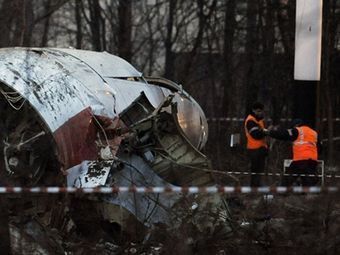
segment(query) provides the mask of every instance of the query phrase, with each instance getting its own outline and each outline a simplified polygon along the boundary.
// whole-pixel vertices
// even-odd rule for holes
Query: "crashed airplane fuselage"
[[[26,186],[50,184],[56,173],[62,173],[66,178],[67,185],[78,187],[118,186],[210,185],[214,183],[212,174],[198,169],[208,167],[209,163],[205,156],[198,151],[206,144],[208,132],[207,122],[203,112],[198,104],[178,85],[170,81],[159,78],[145,77],[126,61],[111,54],[71,49],[37,48],[5,48],[0,50],[1,133],[2,145],[1,185],[17,185]],[[108,204],[121,206],[142,222],[151,222],[166,221],[166,211],[176,202],[177,194],[162,200],[162,195],[144,194],[113,194],[104,198]]]

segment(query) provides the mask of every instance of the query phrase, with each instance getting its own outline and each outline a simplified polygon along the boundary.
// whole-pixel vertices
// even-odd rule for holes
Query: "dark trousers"
[[[313,186],[317,184],[318,183],[317,170],[317,161],[309,159],[310,160],[305,160],[293,161],[289,167],[286,172],[286,174],[295,174],[300,175],[298,174],[307,175],[316,175],[314,176],[284,176],[283,179],[282,186],[292,186],[299,179],[301,179],[301,185],[304,186]]]
[[[268,156],[268,151],[266,147],[262,147],[258,149],[248,149],[248,154],[250,159],[251,165],[251,173],[255,173],[251,175],[250,184],[250,186],[256,187],[261,186],[261,175],[257,175],[256,173],[263,173],[265,172],[265,161],[267,154]]]

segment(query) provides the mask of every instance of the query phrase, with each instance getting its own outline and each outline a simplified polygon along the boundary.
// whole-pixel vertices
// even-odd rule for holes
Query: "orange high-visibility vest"
[[[247,127],[247,122],[251,120],[255,122],[259,127],[263,129],[264,127],[264,121],[262,120],[258,121],[254,116],[250,115],[248,115],[245,121],[245,131],[247,139],[247,149],[258,149],[262,147],[263,147],[267,148],[267,144],[265,138],[260,139],[258,140],[253,138],[248,131],[246,125]]]
[[[293,143],[293,161],[302,160],[309,160],[307,159],[317,160],[318,158],[317,145],[317,132],[310,128],[306,126],[300,126],[302,127],[297,127],[299,134],[297,138]]]

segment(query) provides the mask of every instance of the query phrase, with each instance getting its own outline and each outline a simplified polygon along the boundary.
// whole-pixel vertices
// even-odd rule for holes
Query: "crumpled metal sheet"
[[[162,100],[164,96],[161,88],[142,82],[124,80],[110,77],[127,77],[142,76],[133,67],[124,60],[106,53],[72,50],[67,50],[23,48],[6,48],[0,50],[0,81],[20,93],[27,102],[32,105],[55,137],[61,155],[59,159],[66,168],[78,164],[84,160],[92,160],[96,155],[94,138],[87,136],[93,132],[93,123],[90,123],[90,116],[83,116],[83,112],[87,112],[96,119],[95,115],[113,119],[144,91],[155,106]],[[100,72],[95,70],[96,65],[103,67],[106,71]],[[109,76],[106,81],[99,73]],[[108,73],[112,67],[112,72]]]
[[[52,132],[62,126],[66,121],[85,109],[89,107],[95,115],[114,118],[139,96],[142,90],[155,109],[169,92],[163,88],[140,81],[131,81],[122,79],[118,77],[141,77],[140,73],[124,60],[107,53],[102,53],[70,49],[6,48],[0,50],[0,81],[17,91],[35,108]],[[204,115],[198,104],[187,94],[177,95],[179,113],[178,116],[181,126],[194,145],[200,148],[205,144],[207,137],[207,127]]]
[[[82,50],[54,48],[50,50],[62,52],[69,54],[85,63],[93,69],[98,74],[103,77],[115,77],[119,78],[124,77],[141,77],[142,73],[137,71],[132,65],[123,59],[117,56],[110,54],[106,52],[98,52]]]
[[[105,161],[105,166],[100,169],[99,164],[103,164],[103,162],[93,162],[85,161],[81,164],[68,170],[67,180],[68,186],[79,187],[116,186],[169,186],[173,186],[158,176],[148,165],[143,159],[133,154],[131,155],[120,154],[118,156],[125,168],[119,170],[109,169],[113,161]],[[108,194],[103,197],[103,200],[110,204],[113,204],[124,208],[137,218],[141,222],[147,225],[155,223],[163,223],[170,224],[170,220],[173,216],[171,210],[172,206],[180,199],[181,195],[174,193],[170,194],[140,193],[134,193],[126,192],[124,193]],[[118,209],[117,213],[121,213]],[[92,167],[97,164],[97,167]],[[94,168],[98,170],[90,169]]]
[[[62,164],[65,169],[80,163],[85,159],[90,160],[94,160],[98,158],[97,152],[98,150],[95,143],[97,129],[93,122],[93,114],[90,108],[87,108],[82,111],[68,120],[59,128],[54,132],[54,136],[58,149],[58,159]]]
[[[99,100],[93,98],[88,90],[83,86],[81,82],[74,77],[50,56],[42,51],[39,52],[25,49],[2,49],[0,52],[0,80],[20,93],[36,110],[42,117],[52,132],[53,132],[70,118],[89,106],[95,104],[99,104]]]
[[[135,99],[133,96],[143,90],[150,90],[149,95],[151,97],[155,90],[159,92],[156,94],[160,96],[161,90],[142,82],[132,82],[116,79],[115,84],[124,84],[122,90],[126,87],[131,91],[139,91],[131,94],[125,90],[120,92],[115,86],[107,84],[102,75],[106,75],[109,77],[140,77],[140,73],[124,60],[109,54],[96,52],[72,50],[34,49],[16,48],[0,49],[0,80],[17,91],[32,104],[35,109],[40,113],[47,124],[53,132],[62,125],[70,118],[86,108],[91,107],[94,114],[113,118],[131,102]],[[104,68],[104,66],[106,71],[101,72],[95,70],[97,65]],[[78,52],[86,63],[72,55],[78,56]],[[111,73],[107,73],[110,68],[113,68]],[[151,98],[151,102],[157,103]],[[135,89],[130,89],[132,85]],[[89,57],[85,57],[87,53]]]
[[[105,185],[113,163],[113,160],[101,161],[91,161],[85,160],[80,164],[68,169],[67,173],[67,186],[81,188],[91,188]]]

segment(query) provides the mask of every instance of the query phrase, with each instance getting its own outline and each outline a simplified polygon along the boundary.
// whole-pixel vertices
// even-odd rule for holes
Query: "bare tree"
[[[13,0],[3,0],[0,10],[0,25],[1,23],[0,30],[0,35],[1,33],[0,42],[0,47],[4,47],[9,45],[10,43],[11,37],[10,39],[11,32],[10,28],[11,29],[13,22],[13,15],[11,15],[12,10],[13,6]]]
[[[277,67],[274,49],[275,45],[275,40],[277,40],[275,32],[275,27],[276,25],[275,20],[276,10],[273,5],[272,1],[268,0],[263,0],[258,2],[259,18],[259,31],[261,40],[260,41],[262,48],[262,53],[260,57],[260,70],[261,70],[259,86],[259,99],[263,102],[268,105],[271,100],[272,112],[272,118],[275,123],[277,123],[280,117],[280,103],[277,97],[268,98],[268,96],[271,92],[279,87],[275,81],[277,76],[274,69],[279,67]]]
[[[127,61],[131,61],[132,55],[132,43],[131,39],[132,21],[132,4],[131,0],[121,0],[119,1],[118,12],[119,26],[118,31],[118,55],[127,60]]]
[[[31,46],[32,41],[32,37],[35,23],[34,22],[34,5],[33,7],[34,2],[32,1],[28,1],[24,0],[23,3],[24,11],[23,9],[24,20],[23,35],[23,39],[22,46],[27,46],[27,47]]]
[[[81,0],[76,0],[75,5],[75,10],[76,28],[76,47],[77,49],[81,49],[82,47],[83,34],[82,25],[81,6]]]
[[[258,94],[258,88],[259,88],[256,75],[256,66],[257,60],[256,62],[257,53],[259,49],[257,34],[258,6],[256,1],[248,0],[247,3],[247,9],[246,18],[247,20],[245,49],[246,59],[246,70],[245,74],[246,80],[245,89],[246,109],[250,109],[252,103],[257,100]]]
[[[14,27],[13,38],[11,44],[11,45],[16,46],[22,46],[23,44],[24,37],[25,31],[25,13],[26,11],[25,4],[24,0],[14,0],[13,3],[13,10],[12,14],[13,14],[15,18],[14,21]]]
[[[190,51],[188,55],[185,60],[185,67],[180,76],[183,77],[183,82],[188,84],[189,80],[188,77],[190,77],[190,72],[193,64],[197,62],[197,57],[201,52],[200,50],[204,41],[204,36],[207,25],[209,23],[212,16],[215,11],[216,6],[217,2],[216,0],[211,1],[207,0],[196,0],[197,8],[197,17],[198,21],[197,32],[195,36],[192,40],[192,46]],[[206,64],[209,65],[209,63]]]
[[[40,45],[42,47],[46,47],[48,42],[48,36],[50,25],[50,16],[47,16],[44,22],[43,29],[43,34]],[[50,1],[45,1],[44,4],[44,9],[46,13],[50,12],[51,6],[51,5]]]
[[[90,28],[91,34],[92,49],[96,51],[101,51],[106,49],[106,40],[104,40],[105,36],[105,22],[103,17],[102,16],[102,12],[99,0],[88,0],[87,2],[87,6],[89,14],[89,18],[86,14],[85,5],[84,7],[83,1],[81,6],[82,8],[83,15],[88,24]]]
[[[226,114],[233,112],[229,109],[236,103],[231,97],[230,99],[230,94],[233,88],[235,88],[233,85],[233,79],[234,53],[233,48],[235,31],[236,27],[236,0],[229,0],[226,5],[225,9],[224,26],[224,42],[223,57],[224,67],[225,65],[223,79],[222,83],[224,89],[223,98],[223,102],[222,111]]]
[[[338,18],[336,12],[336,1],[325,1],[323,8],[323,25],[324,29],[323,38],[322,76],[322,83],[321,81],[323,100],[325,106],[325,110],[327,118],[327,138],[328,142],[327,147],[327,161],[329,165],[334,165],[334,144],[333,140],[334,134],[334,124],[333,120],[334,104],[333,98],[334,90],[334,79],[331,74],[332,65],[336,51],[336,33],[338,30]]]
[[[174,17],[176,13],[176,10],[177,0],[169,0],[169,7],[168,18],[166,28],[167,34],[166,32],[165,49],[165,71],[164,76],[169,79],[174,79],[174,68],[175,58],[173,50],[173,35],[174,21]]]

